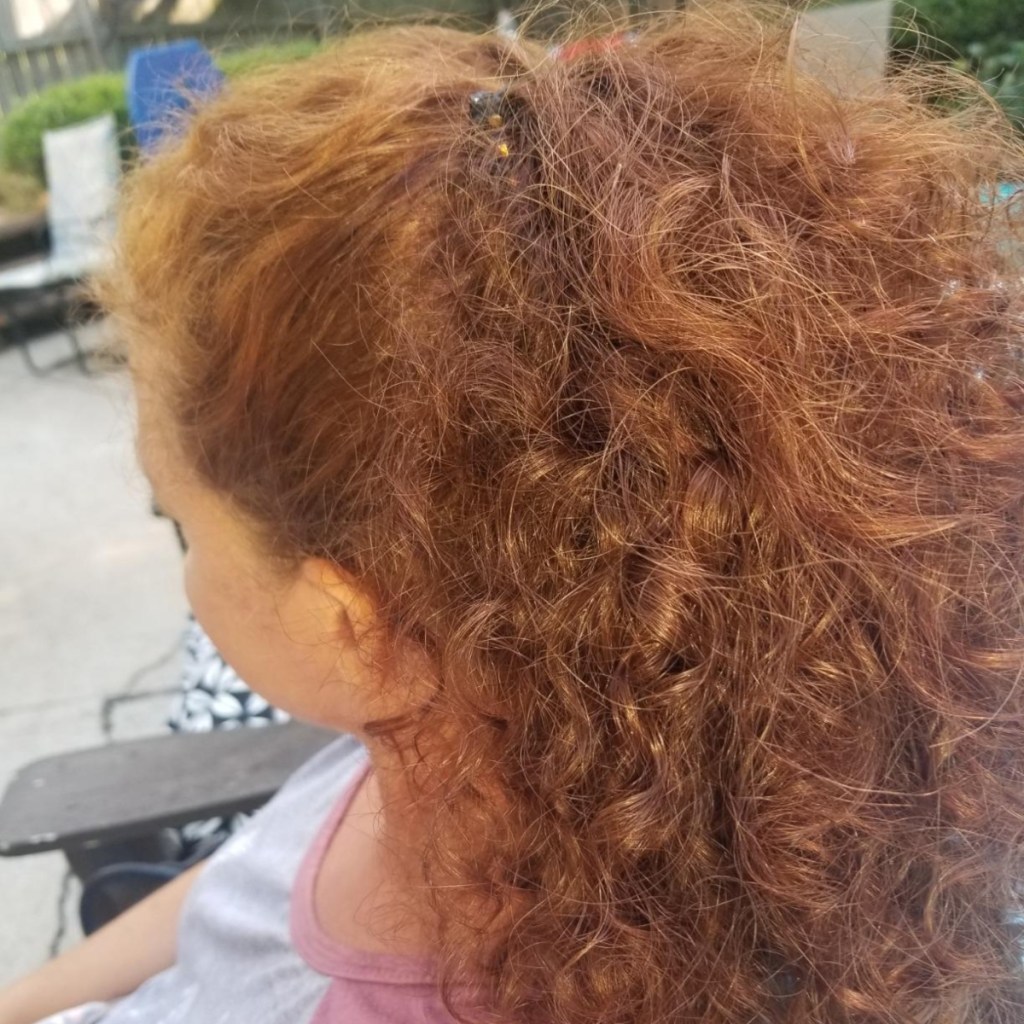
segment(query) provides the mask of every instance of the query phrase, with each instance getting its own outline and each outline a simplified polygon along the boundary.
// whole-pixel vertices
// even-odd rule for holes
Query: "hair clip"
[[[471,119],[477,123],[482,123],[494,129],[500,128],[504,125],[505,117],[504,107],[507,91],[507,87],[495,91],[478,91],[471,94],[469,98],[469,111]]]
[[[469,113],[472,121],[497,131],[505,127],[507,112],[507,87],[494,91],[476,91],[469,96]],[[495,143],[494,150],[496,157],[500,160],[508,159],[511,150],[504,140]]]

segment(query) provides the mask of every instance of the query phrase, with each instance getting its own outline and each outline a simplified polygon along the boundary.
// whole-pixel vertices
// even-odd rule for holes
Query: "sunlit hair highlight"
[[[423,861],[444,926],[439,957],[448,995],[463,981],[481,982],[502,1019],[534,1024],[749,1024],[1007,1024],[1024,1018],[1020,952],[1008,915],[1020,909],[1024,830],[1024,698],[1021,694],[1024,474],[1017,207],[991,201],[999,180],[1024,180],[1021,150],[997,112],[960,79],[905,74],[869,97],[839,97],[792,66],[790,23],[774,10],[724,2],[638,23],[632,42],[554,60],[544,44],[423,26],[357,32],[318,58],[240,83],[198,113],[185,138],[133,175],[123,211],[117,266],[99,288],[131,346],[158,349],[162,383],[187,453],[208,482],[265,525],[280,553],[329,557],[367,581],[393,633],[425,647],[442,683],[414,723],[421,736],[459,737],[425,801],[434,828]],[[507,159],[496,159],[493,132],[467,117],[470,92],[508,85]]]

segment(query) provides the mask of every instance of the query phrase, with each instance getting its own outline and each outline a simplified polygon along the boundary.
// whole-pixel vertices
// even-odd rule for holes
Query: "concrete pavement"
[[[131,402],[125,378],[117,375],[83,376],[73,364],[40,379],[30,375],[17,350],[0,350],[0,789],[26,761],[66,750],[162,731],[176,679],[186,607],[180,581],[181,557],[170,524],[151,515],[148,490],[134,462]],[[0,861],[0,986],[78,938],[76,894],[59,853]],[[40,362],[67,352],[61,337],[34,343]]]

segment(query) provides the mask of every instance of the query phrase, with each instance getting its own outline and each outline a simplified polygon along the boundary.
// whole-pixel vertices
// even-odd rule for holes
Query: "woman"
[[[197,617],[234,669],[276,707],[349,734],[309,766],[199,873],[179,881],[0,999],[5,1024],[91,1001],[103,1024],[309,1021],[724,1022],[1003,1024],[1024,1013],[1018,936],[1024,789],[1021,554],[1024,475],[1018,272],[1006,256],[1021,227],[1014,206],[986,204],[998,181],[1022,178],[1021,148],[1009,128],[972,86],[940,76],[899,78],[873,98],[840,98],[793,69],[787,20],[743,5],[719,4],[650,22],[615,46],[577,48],[559,60],[542,44],[426,27],[361,32],[312,62],[249,81],[201,111],[181,141],[136,174],[122,214],[119,261],[101,290],[127,346],[139,400],[141,457],[162,505],[180,521],[189,543],[185,582]]]

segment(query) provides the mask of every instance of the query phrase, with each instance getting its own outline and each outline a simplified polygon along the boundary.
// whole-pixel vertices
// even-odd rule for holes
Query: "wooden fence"
[[[24,42],[18,50],[0,51],[0,116],[7,113],[23,99],[53,84],[95,73],[122,69],[129,50],[137,46],[165,43],[184,38],[197,38],[210,49],[233,49],[300,38],[323,39],[327,26],[321,22],[296,20],[280,23],[263,23],[247,20],[230,24],[216,23],[152,26],[129,25],[121,29],[115,38],[104,43],[85,36]]]
[[[49,85],[107,69],[95,46],[84,38],[36,45],[28,45],[16,51],[0,53],[0,114],[6,113],[23,98],[39,91]]]

